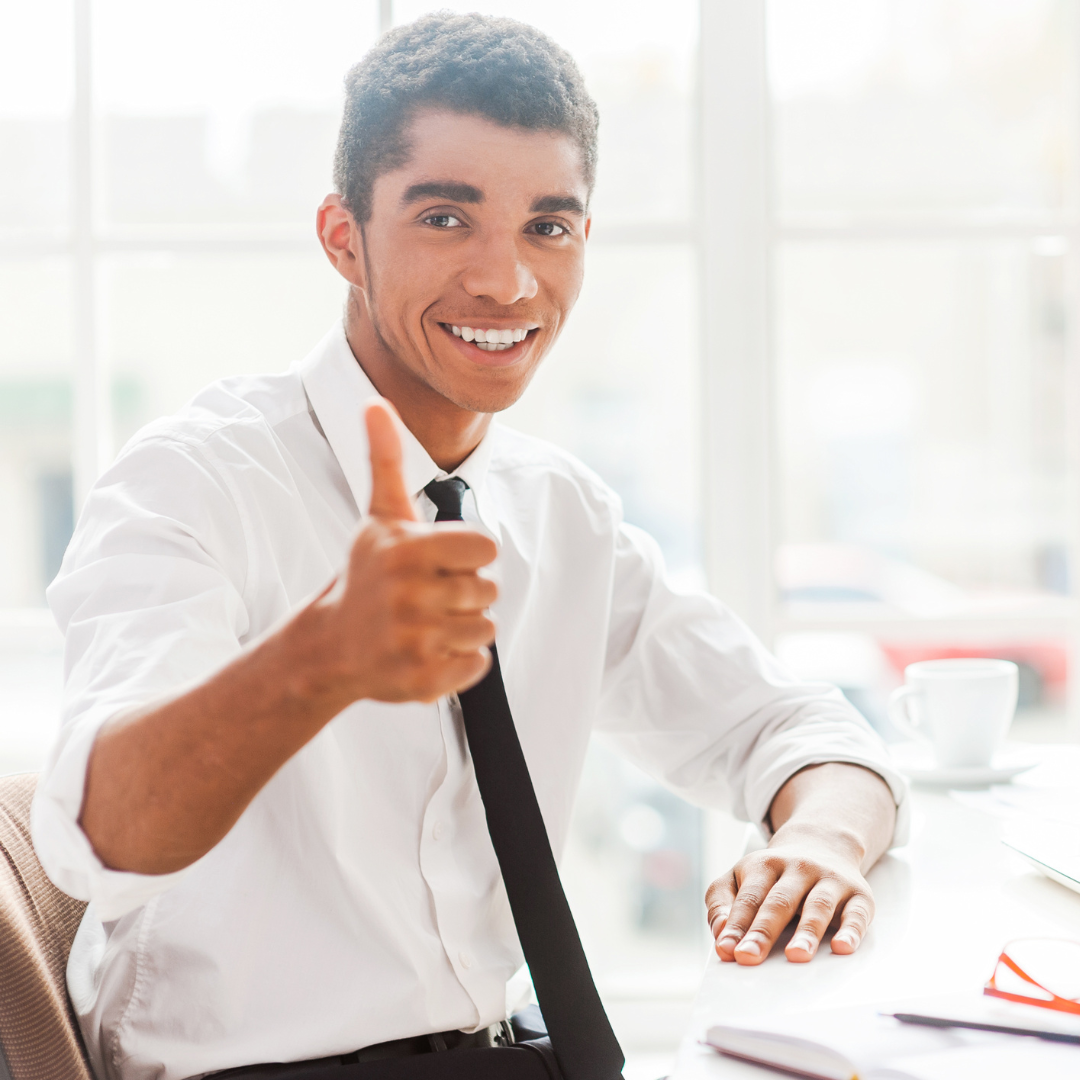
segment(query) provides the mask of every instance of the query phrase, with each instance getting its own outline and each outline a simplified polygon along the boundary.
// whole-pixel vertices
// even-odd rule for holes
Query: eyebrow
[[[402,206],[428,199],[436,199],[465,204],[478,204],[484,202],[484,193],[473,185],[459,182],[434,180],[422,182],[408,186],[401,199]],[[570,195],[547,195],[535,199],[530,208],[530,213],[571,213],[582,217],[586,214],[585,206],[578,197]]]
[[[581,216],[585,216],[585,206],[577,197],[569,195],[548,195],[536,199],[530,208],[530,212],[537,213],[554,213],[567,212]]]
[[[484,202],[484,194],[477,188],[468,184],[451,181],[440,181],[436,180],[414,184],[407,188],[402,197],[401,204],[404,206],[417,201],[434,198],[451,202],[467,204],[476,204]]]

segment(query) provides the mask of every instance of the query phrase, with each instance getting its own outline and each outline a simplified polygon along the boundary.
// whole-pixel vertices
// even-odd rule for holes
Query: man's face
[[[504,410],[521,395],[539,364],[556,339],[580,291],[587,231],[585,184],[579,147],[564,134],[503,127],[480,116],[433,110],[420,113],[408,129],[411,155],[407,165],[379,177],[374,185],[371,218],[362,226],[365,266],[363,290],[373,327],[394,361],[442,397],[471,412],[488,413]]]

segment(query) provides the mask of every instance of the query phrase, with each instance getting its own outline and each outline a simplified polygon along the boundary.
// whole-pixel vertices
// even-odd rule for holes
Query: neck
[[[350,293],[346,317],[346,337],[355,358],[377,391],[394,405],[403,422],[440,469],[450,473],[467,458],[481,441],[491,422],[491,414],[473,412],[456,405],[407,368],[389,349],[370,318],[363,297],[358,297],[354,288]]]

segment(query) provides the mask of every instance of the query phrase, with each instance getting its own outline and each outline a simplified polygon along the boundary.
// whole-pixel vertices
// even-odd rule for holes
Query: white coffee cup
[[[909,665],[905,670],[905,685],[894,691],[889,700],[888,715],[891,722],[910,737],[928,742],[933,746],[938,765],[945,767],[969,767],[988,766],[1000,746],[1015,713],[1018,694],[1018,667],[1011,661],[973,658],[924,661]]]

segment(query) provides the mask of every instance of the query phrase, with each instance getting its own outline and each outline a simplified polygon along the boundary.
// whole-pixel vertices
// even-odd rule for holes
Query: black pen
[[[961,1028],[1040,1038],[1049,1041],[1080,1045],[1080,1034],[1075,1034],[981,1022],[949,1019],[912,1013],[899,1013],[884,1013],[904,1023],[943,1028]]]

